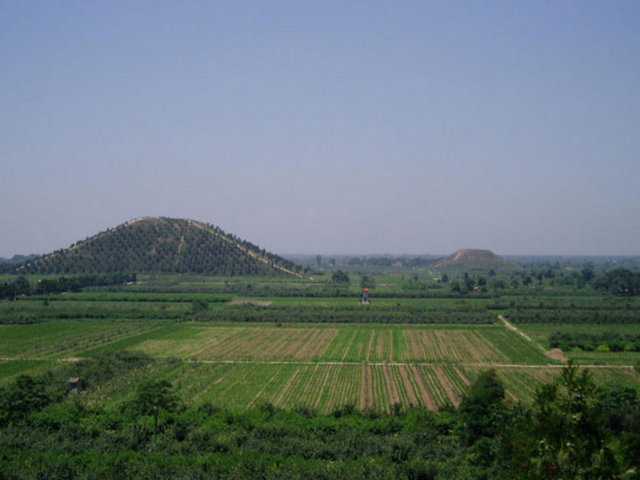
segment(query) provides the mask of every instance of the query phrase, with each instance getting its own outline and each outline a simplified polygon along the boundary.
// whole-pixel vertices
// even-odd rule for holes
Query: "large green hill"
[[[226,233],[217,227],[193,220],[148,217],[132,220],[115,228],[105,231],[69,247],[30,261],[17,269],[18,273],[67,274],[122,272],[151,273],[190,273],[220,275],[242,275],[297,274],[300,267],[276,255],[267,252],[248,242]]]

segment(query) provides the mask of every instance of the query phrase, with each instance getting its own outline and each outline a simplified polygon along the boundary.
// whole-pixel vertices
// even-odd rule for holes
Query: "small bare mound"
[[[567,358],[564,353],[562,349],[557,348],[553,348],[545,352],[545,355],[550,358],[556,360],[564,362],[568,361],[567,360]]]

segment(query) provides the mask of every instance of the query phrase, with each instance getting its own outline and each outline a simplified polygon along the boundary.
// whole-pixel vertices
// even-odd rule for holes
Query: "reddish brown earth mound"
[[[436,268],[500,268],[509,267],[511,264],[489,250],[473,249],[462,249],[457,251],[452,255],[438,262],[433,266]]]

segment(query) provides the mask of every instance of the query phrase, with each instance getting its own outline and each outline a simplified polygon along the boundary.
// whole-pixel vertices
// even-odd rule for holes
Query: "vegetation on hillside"
[[[67,248],[25,263],[16,269],[19,274],[79,274],[125,272],[148,273],[186,273],[230,275],[296,274],[301,268],[293,263],[210,225],[190,220],[163,218],[144,218],[129,222],[77,243]]]

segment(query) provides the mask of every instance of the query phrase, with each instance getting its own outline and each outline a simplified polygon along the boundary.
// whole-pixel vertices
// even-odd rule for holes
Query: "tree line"
[[[549,344],[553,348],[559,348],[566,351],[577,349],[587,351],[608,351],[619,352],[623,351],[632,352],[640,352],[640,334],[612,332],[595,333],[579,332],[565,332],[558,331],[551,333],[548,337]]]
[[[125,283],[136,282],[137,277],[135,273],[105,273],[101,274],[72,276],[69,277],[63,276],[55,278],[46,278],[29,282],[24,276],[19,276],[15,280],[6,282],[0,283],[0,300],[5,299],[15,298],[22,295],[43,295],[66,292],[76,292],[86,287],[94,287],[127,284]]]

